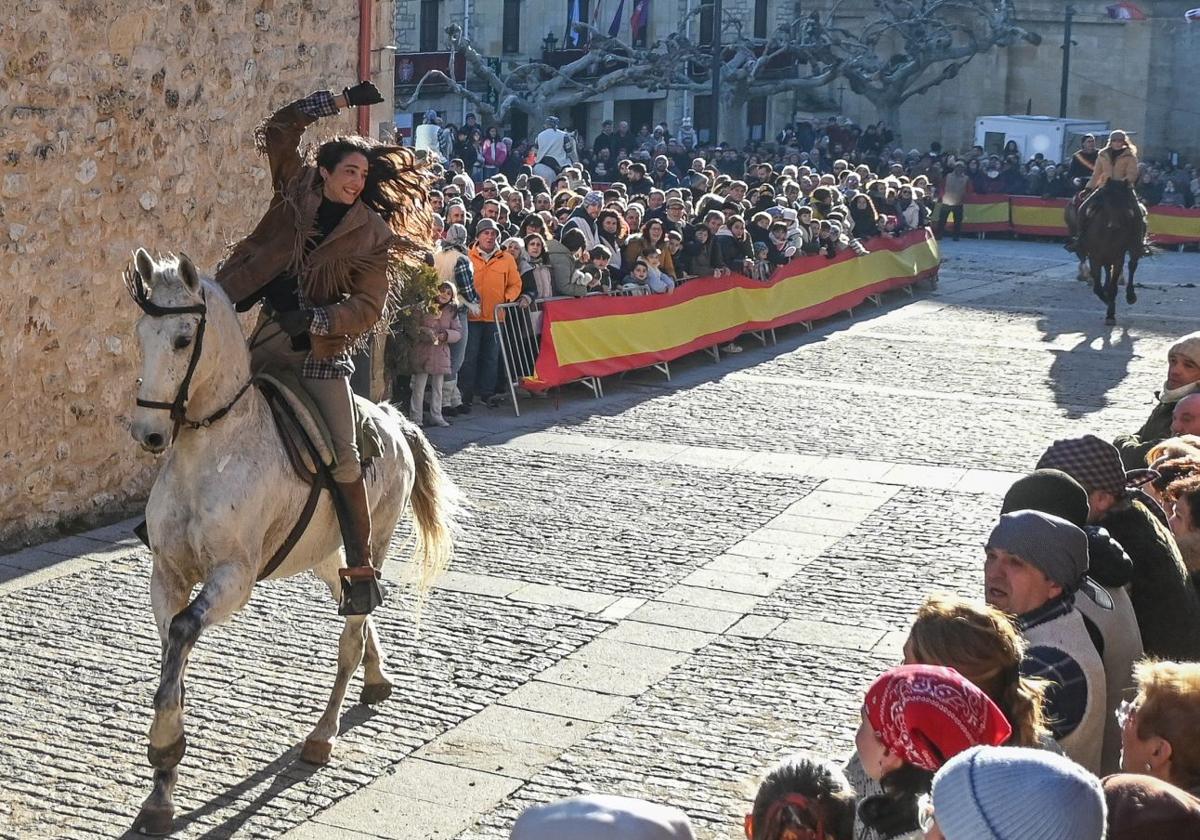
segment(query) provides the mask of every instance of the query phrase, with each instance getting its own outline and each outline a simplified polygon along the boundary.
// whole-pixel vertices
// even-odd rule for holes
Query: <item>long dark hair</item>
[[[917,799],[923,794],[930,792],[934,773],[911,764],[905,764],[899,768],[884,775],[880,782],[884,793],[866,797],[858,805],[858,816],[864,824],[885,838],[892,838],[918,829]]]
[[[435,177],[428,159],[419,157],[413,149],[385,144],[358,136],[336,137],[320,145],[315,152],[315,164],[331,173],[346,156],[356,153],[364,155],[368,162],[366,180],[360,199],[365,205],[380,215],[400,240],[394,250],[402,260],[411,261],[410,250],[427,250],[429,233],[432,223],[432,212],[429,206],[429,194]]]

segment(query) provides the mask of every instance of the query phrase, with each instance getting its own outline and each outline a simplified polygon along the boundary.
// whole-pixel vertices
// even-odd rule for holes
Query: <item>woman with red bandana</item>
[[[861,800],[858,815],[867,836],[920,840],[922,834],[918,827],[918,798],[929,793],[934,773],[953,756],[975,745],[997,746],[1006,742],[1012,734],[1012,727],[996,704],[981,690],[952,668],[926,665],[904,665],[885,672],[868,689],[862,712],[862,723],[855,738],[858,754],[866,774],[881,784],[884,793]]]

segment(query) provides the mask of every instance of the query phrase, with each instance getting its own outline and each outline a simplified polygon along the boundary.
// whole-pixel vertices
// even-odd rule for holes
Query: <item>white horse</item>
[[[146,514],[152,555],[151,602],[163,646],[160,683],[155,696],[148,751],[155,783],[133,826],[147,834],[165,834],[172,829],[177,766],[184,755],[183,678],[188,655],[203,630],[229,618],[247,603],[260,572],[286,539],[304,508],[308,490],[290,465],[265,398],[250,384],[250,357],[233,306],[218,285],[200,277],[187,257],[157,262],[139,248],[125,282],[144,313],[136,327],[144,363],[130,433],[147,451],[167,454],[150,494]],[[453,549],[456,490],[442,472],[435,453],[421,431],[386,404],[375,415],[385,450],[367,477],[373,524],[373,558],[381,566],[394,528],[412,498],[422,592],[448,563]],[[383,654],[370,617],[347,616],[340,638],[337,675],[326,709],[303,745],[302,759],[318,765],[329,760],[348,683],[361,662],[365,665],[361,702],[376,703],[389,697],[393,686],[383,668]],[[284,578],[312,569],[337,599],[343,555],[335,510],[328,494],[323,492],[309,526],[270,578]],[[188,601],[195,585],[202,587],[194,600]]]

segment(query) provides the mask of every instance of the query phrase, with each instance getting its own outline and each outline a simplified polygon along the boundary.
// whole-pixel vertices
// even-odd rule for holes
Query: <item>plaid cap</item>
[[[1158,475],[1156,471],[1147,469],[1128,471],[1124,470],[1119,451],[1112,444],[1094,435],[1087,435],[1077,438],[1068,438],[1057,440],[1049,447],[1036,464],[1036,469],[1059,469],[1074,479],[1089,493],[1097,491],[1108,492],[1119,498],[1125,497],[1128,487],[1135,487],[1154,479]]]

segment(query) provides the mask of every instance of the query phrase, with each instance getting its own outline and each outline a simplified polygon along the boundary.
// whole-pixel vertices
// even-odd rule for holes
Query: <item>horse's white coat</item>
[[[150,826],[164,814],[173,814],[172,795],[183,735],[182,683],[187,654],[200,631],[231,616],[248,602],[257,576],[297,521],[309,490],[294,474],[277,435],[267,402],[255,388],[248,389],[225,417],[205,429],[182,429],[172,445],[169,411],[139,407],[132,416],[131,433],[146,449],[167,453],[147,503],[148,532],[153,552],[151,599],[164,650],[162,674],[150,736],[151,763],[157,767],[155,789],[142,808]],[[207,328],[191,387],[187,418],[202,419],[229,403],[250,376],[250,359],[235,311],[221,288],[199,277],[185,256],[176,263],[155,263],[140,249],[134,262],[154,304],[183,307],[203,300],[207,307]],[[368,478],[368,494],[372,505],[373,557],[381,565],[391,536],[411,496],[417,472],[401,414],[385,408],[377,413],[384,448]],[[142,316],[136,327],[143,358],[139,399],[171,402],[185,373],[192,347],[199,315]],[[337,679],[328,707],[306,744],[306,753],[326,756],[335,734],[346,685],[366,653],[365,693],[382,700],[390,690],[374,630],[368,617],[348,617],[341,637]],[[271,578],[287,577],[311,569],[338,594],[337,570],[343,563],[340,532],[329,494],[324,493],[306,532]],[[446,535],[418,520],[416,529],[425,539],[424,563],[445,559],[450,549]],[[447,485],[425,489],[437,500],[453,489]],[[190,606],[188,600],[195,585],[203,586]]]

